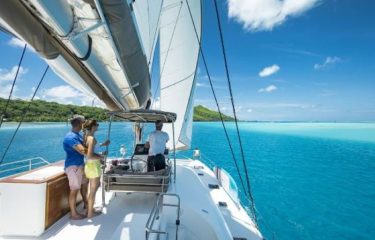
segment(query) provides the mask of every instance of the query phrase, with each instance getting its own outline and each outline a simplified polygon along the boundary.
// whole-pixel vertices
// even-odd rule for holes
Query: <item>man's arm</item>
[[[74,149],[82,155],[86,155],[87,153],[87,148],[86,148],[81,144],[77,144],[73,146]]]
[[[87,156],[88,152],[88,148],[87,148],[81,144],[77,144],[72,147],[76,150],[76,151],[82,155]],[[104,158],[104,156],[102,155],[106,155],[106,152],[103,152],[102,154],[98,154],[94,152],[93,152],[91,157],[92,157],[96,158],[100,160]]]
[[[165,133],[166,137],[166,142],[170,141],[169,140],[169,136],[168,133]]]
[[[149,149],[150,147],[150,141],[151,133],[147,138],[147,140],[144,145],[145,148]]]

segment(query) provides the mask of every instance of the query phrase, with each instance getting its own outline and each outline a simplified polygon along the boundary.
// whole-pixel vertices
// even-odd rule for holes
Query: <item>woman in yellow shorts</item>
[[[87,147],[86,162],[84,171],[86,176],[89,180],[88,209],[87,217],[90,218],[95,216],[101,214],[101,212],[95,212],[94,207],[95,196],[99,186],[100,182],[100,178],[102,170],[101,169],[101,162],[104,158],[104,155],[100,154],[94,152],[95,146],[97,142],[94,135],[97,130],[99,125],[96,120],[86,120],[83,126],[83,130],[84,134],[83,137],[83,141],[86,147]],[[108,140],[103,143],[99,146],[105,146],[109,145],[110,141]]]

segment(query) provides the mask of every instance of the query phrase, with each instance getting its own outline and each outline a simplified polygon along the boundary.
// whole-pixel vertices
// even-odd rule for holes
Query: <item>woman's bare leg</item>
[[[87,199],[88,188],[89,182],[87,182],[83,184],[82,183],[80,191],[82,198],[82,200],[84,204],[84,209],[87,209],[88,202]]]
[[[95,196],[99,186],[100,179],[99,177],[97,178],[89,179],[90,191],[88,195],[88,212],[87,217],[90,218],[96,215],[94,209]]]

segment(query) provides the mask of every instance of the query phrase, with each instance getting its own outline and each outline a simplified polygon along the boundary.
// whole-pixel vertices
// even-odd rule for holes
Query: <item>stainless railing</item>
[[[159,229],[154,229],[154,224],[156,219],[160,219],[160,212],[161,208],[165,206],[172,207],[176,207],[177,209],[177,218],[175,224],[176,222],[176,235],[175,239],[177,240],[178,238],[178,230],[180,223],[180,199],[179,195],[175,194],[171,194],[165,193],[166,194],[161,194],[159,195],[155,204],[151,212],[146,224],[145,231],[146,236],[146,240],[148,240],[151,233],[157,234],[157,238],[155,239],[159,239],[159,235],[161,234],[168,235],[168,232],[164,231],[162,231]],[[169,196],[174,197],[177,199],[177,204],[163,203],[160,204],[160,200],[165,196]]]
[[[41,157],[32,157],[34,158],[30,158],[22,160],[6,163],[0,165],[0,178],[3,174],[5,176],[12,175],[14,171],[16,173],[20,171],[18,170],[25,169],[22,171],[28,171],[30,170],[35,166],[44,164],[47,165],[51,163]],[[4,174],[4,173],[8,173],[9,174]]]

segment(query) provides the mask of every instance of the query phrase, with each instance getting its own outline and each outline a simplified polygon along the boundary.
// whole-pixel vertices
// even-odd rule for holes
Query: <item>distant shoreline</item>
[[[375,119],[374,121],[237,121],[240,123],[312,123],[310,124],[318,123],[316,124],[323,123],[371,123],[375,123]],[[54,124],[52,123],[61,124],[69,124],[69,122],[56,122],[52,121],[50,122],[22,122],[22,124]],[[219,123],[222,121],[192,121],[195,123]],[[19,124],[19,122],[3,122],[3,124]],[[234,123],[234,121],[225,121],[225,123]],[[128,123],[130,122],[124,121],[115,121],[118,122],[123,122]],[[107,121],[99,121],[102,122],[109,122]]]

